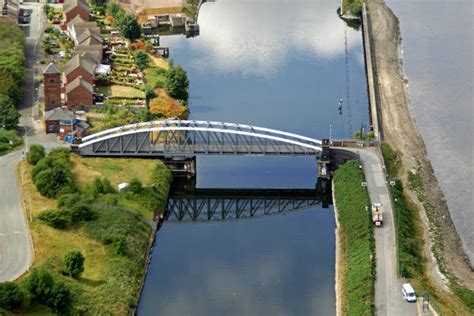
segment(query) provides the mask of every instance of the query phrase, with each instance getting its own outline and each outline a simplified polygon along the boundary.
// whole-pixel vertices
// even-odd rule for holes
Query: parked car
[[[411,285],[410,283],[406,283],[402,285],[402,295],[404,299],[408,302],[416,302],[417,299],[415,291]]]
[[[55,19],[50,23],[58,25],[61,24],[61,20]]]

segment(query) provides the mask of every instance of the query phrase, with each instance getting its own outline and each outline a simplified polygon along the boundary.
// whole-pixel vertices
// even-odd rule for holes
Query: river
[[[367,131],[368,121],[367,91],[363,59],[361,32],[346,27],[335,12],[339,1],[296,1],[276,0],[242,1],[221,0],[203,5],[199,18],[201,36],[189,39],[179,36],[161,38],[163,45],[169,46],[175,63],[183,65],[190,79],[190,118],[242,123],[288,131],[316,138],[348,138],[364,124]],[[165,222],[157,234],[153,255],[138,312],[143,315],[335,315],[334,270],[335,257],[334,218],[332,207],[324,208],[319,205],[296,212],[247,220],[182,223]],[[314,158],[276,157],[197,157],[197,188],[314,188],[316,181],[316,162]],[[342,115],[337,108],[339,99],[343,99]]]
[[[470,260],[474,265],[474,218],[473,214],[474,196],[474,142],[472,138],[474,134],[473,79],[473,40],[474,36],[473,21],[473,4],[472,0],[400,1],[389,0],[388,3],[400,21],[402,40],[404,67],[408,79],[411,104],[417,126],[423,138],[436,176],[446,198],[450,213]]]

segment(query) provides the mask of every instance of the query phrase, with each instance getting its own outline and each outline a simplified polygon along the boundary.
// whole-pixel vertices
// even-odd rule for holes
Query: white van
[[[416,302],[417,299],[415,291],[411,285],[412,284],[406,283],[402,285],[402,295],[405,300],[409,302]]]

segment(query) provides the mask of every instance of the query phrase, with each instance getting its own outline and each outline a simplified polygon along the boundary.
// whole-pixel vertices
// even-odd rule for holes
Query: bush
[[[64,259],[64,263],[65,271],[74,278],[79,278],[82,273],[83,273],[84,269],[84,263],[85,259],[81,252],[79,251],[70,251],[65,255]]]
[[[138,68],[142,71],[148,66],[150,60],[148,55],[144,52],[141,50],[136,50],[133,54],[134,59],[136,64]]]
[[[186,71],[180,66],[175,67],[171,65],[165,76],[166,78],[165,86],[165,90],[167,94],[176,99],[181,100],[186,103],[188,99],[189,80],[188,80]]]
[[[55,312],[61,314],[66,313],[70,303],[70,291],[64,283],[60,282],[55,282],[51,273],[47,268],[34,268],[26,280],[26,286],[33,300],[46,305],[51,308]]]
[[[114,253],[118,255],[124,255],[126,251],[127,246],[126,241],[124,236],[118,236],[113,239],[112,246]]]
[[[129,184],[126,190],[135,194],[141,193],[143,190],[143,186],[141,181],[137,178],[132,178],[129,182]]]
[[[92,209],[90,206],[83,203],[80,203],[73,206],[70,213],[71,215],[71,222],[74,223],[78,223],[82,221],[88,221],[97,219],[97,215]]]
[[[20,115],[18,111],[16,110],[12,100],[8,96],[4,95],[0,95],[0,128],[8,129],[15,129],[19,122]]]
[[[382,143],[381,149],[382,153],[389,177],[393,178],[397,176],[401,167],[401,161],[400,152],[396,151],[397,150],[392,149],[392,147],[386,143]]]
[[[69,212],[62,210],[46,210],[48,211],[44,211],[40,214],[39,214],[37,218],[42,222],[47,225],[57,229],[63,229],[67,227],[70,222],[70,220],[71,216],[70,216]]]
[[[21,305],[24,299],[24,295],[18,285],[12,282],[5,282],[0,284],[0,308],[10,311],[18,309]]]
[[[43,146],[38,144],[33,144],[35,145],[31,145],[27,154],[26,157],[29,164],[34,166],[35,165],[42,159],[46,156],[44,147]]]

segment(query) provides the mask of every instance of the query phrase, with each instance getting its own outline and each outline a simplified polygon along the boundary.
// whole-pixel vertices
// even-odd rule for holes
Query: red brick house
[[[83,54],[78,54],[73,57],[65,64],[64,69],[64,74],[66,79],[66,83],[69,83],[73,81],[77,78],[80,77],[87,82],[92,85],[94,82],[94,72],[97,66],[97,63],[94,58],[86,53],[81,53]]]
[[[45,107],[45,111],[48,111],[57,107],[61,106],[61,75],[60,71],[54,63],[50,63],[44,71],[43,73],[44,79],[44,93]]]
[[[79,15],[84,21],[89,21],[90,19],[90,9],[88,5],[87,0],[66,0],[63,7],[64,17],[66,23],[70,21],[74,18]]]
[[[68,109],[73,109],[82,106],[88,106],[93,105],[93,86],[88,82],[81,77],[78,77],[71,82],[68,82],[65,88],[66,101],[66,105]]]

